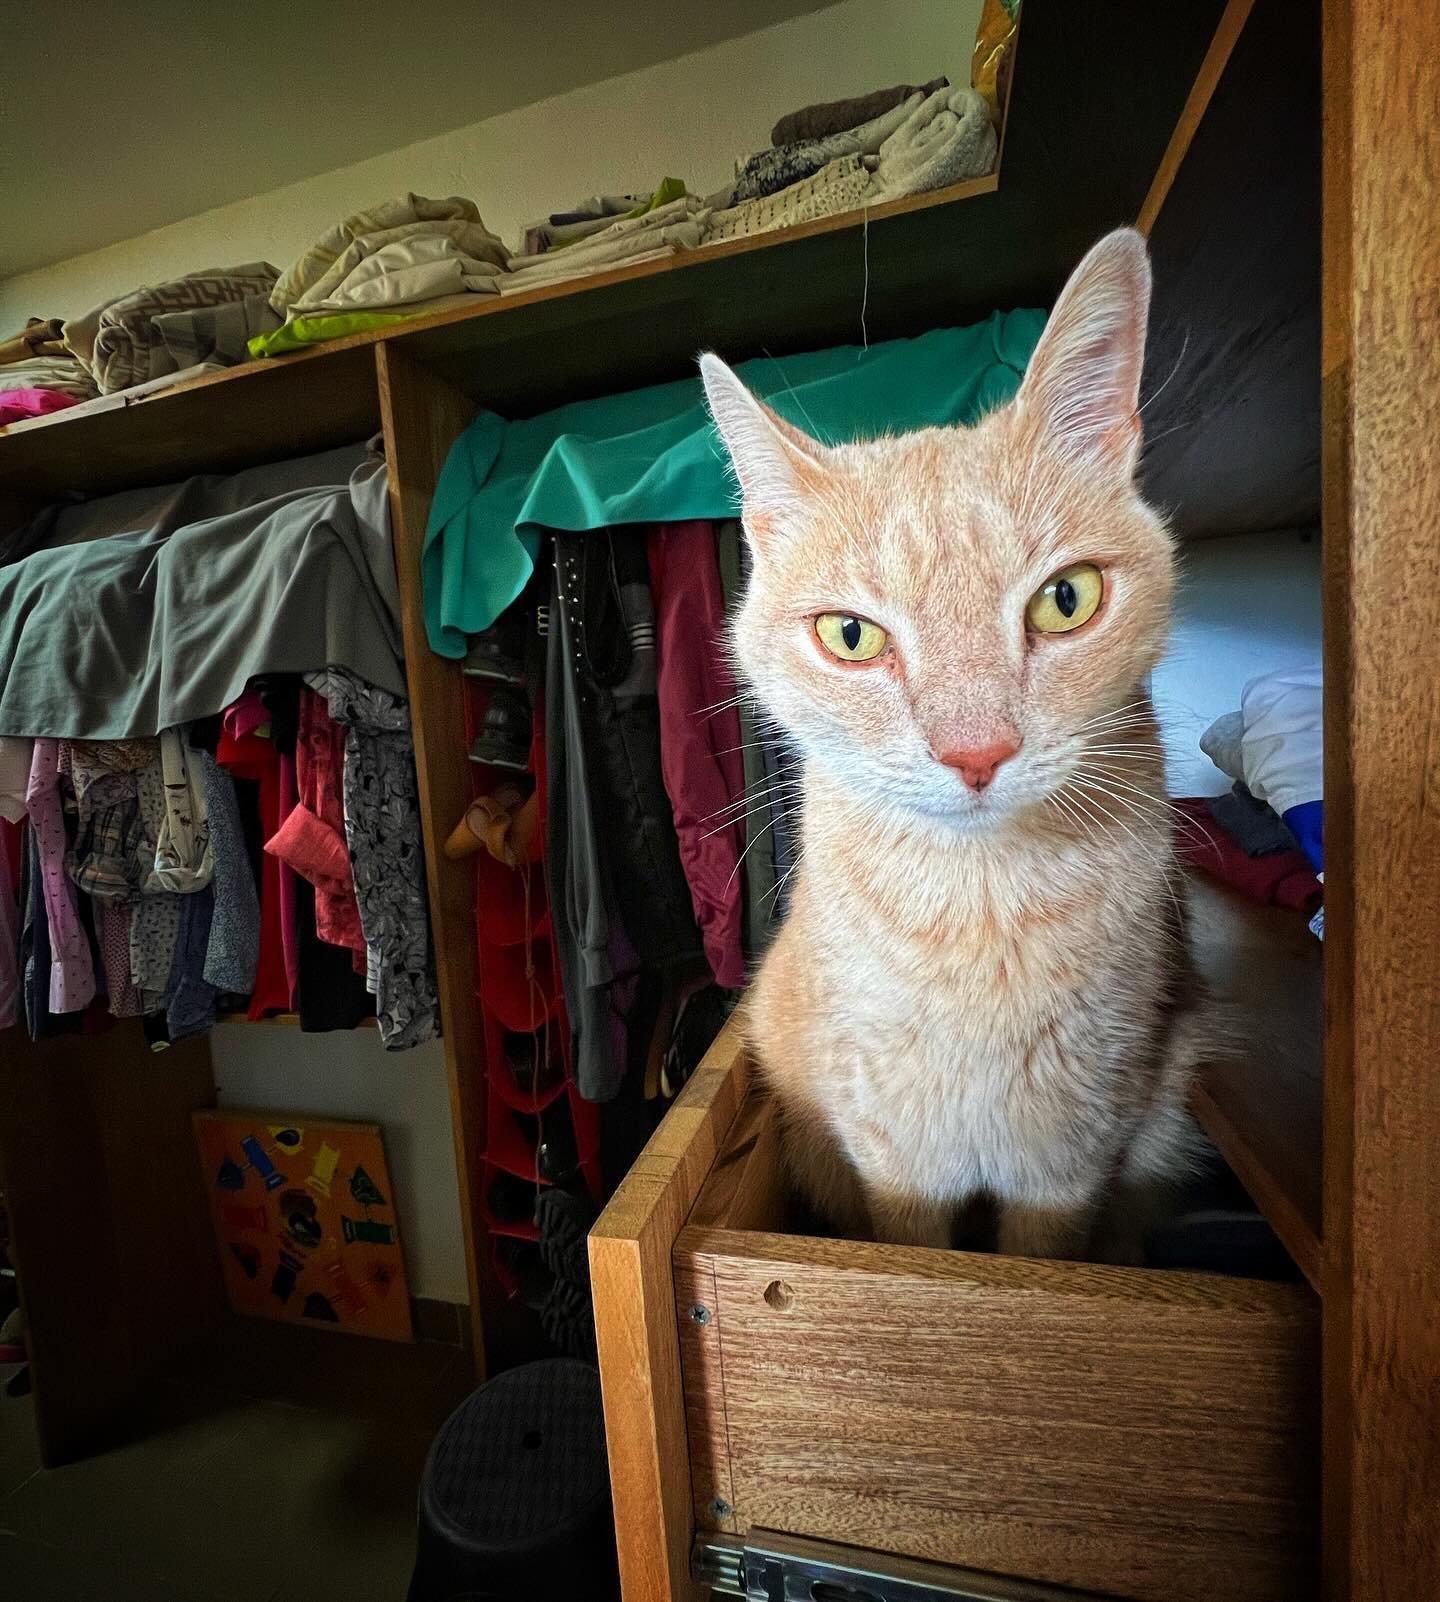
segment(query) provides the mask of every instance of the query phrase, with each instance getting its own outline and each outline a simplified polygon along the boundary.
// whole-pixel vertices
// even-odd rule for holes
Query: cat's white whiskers
[[[1194,846],[1211,852],[1219,859],[1219,847],[1177,806],[1170,800],[1127,784],[1108,770],[1103,777],[1104,782],[1092,773],[1082,771],[1082,781],[1103,790],[1117,799],[1123,799],[1116,790],[1106,789],[1107,784],[1113,784],[1145,801],[1158,814],[1167,817],[1175,832],[1182,834]]]
[[[756,788],[733,800],[697,821],[703,824],[722,820],[713,832],[729,826],[741,817],[758,813],[786,796],[799,793],[800,789],[799,780],[787,780]]]

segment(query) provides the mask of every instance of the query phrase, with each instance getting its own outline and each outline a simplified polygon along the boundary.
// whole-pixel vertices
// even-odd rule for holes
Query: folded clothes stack
[[[597,195],[578,202],[566,211],[554,214],[525,228],[521,253],[511,261],[520,261],[585,240],[608,229],[618,221],[639,218],[685,196],[688,192],[684,180],[666,177],[650,195]]]
[[[463,304],[474,294],[496,294],[510,258],[501,240],[486,228],[473,202],[461,197],[429,198],[408,192],[352,214],[311,245],[275,284],[268,299],[277,323],[248,342],[252,357],[274,355],[312,343],[430,313],[447,304]]]
[[[1232,795],[1203,802],[1210,818],[1200,820],[1206,831],[1215,826],[1240,848],[1241,857],[1212,853],[1198,856],[1196,864],[1261,898],[1298,906],[1315,914],[1310,927],[1323,938],[1323,909],[1319,909],[1324,869],[1323,828],[1323,675],[1317,666],[1257,677],[1244,687],[1240,709],[1218,719],[1201,735],[1200,746],[1218,768],[1237,782]],[[1264,871],[1245,864],[1244,857],[1264,859]],[[1282,880],[1285,894],[1276,891]]]
[[[0,426],[65,409],[96,394],[94,383],[83,367],[65,350],[60,338],[61,320],[31,318],[20,333],[0,342]]]
[[[268,314],[267,297],[278,276],[274,267],[262,261],[232,267],[203,269],[157,285],[145,285],[94,307],[82,317],[64,322],[63,345],[91,376],[99,393],[108,395],[186,371],[200,363],[229,364],[245,360],[246,329],[264,325]]]
[[[276,355],[473,302],[473,296],[520,293],[957,184],[992,172],[1019,0],[987,0],[969,87],[953,88],[945,76],[800,108],[775,122],[771,145],[738,164],[734,178],[710,195],[698,196],[680,179],[666,176],[650,194],[597,194],[527,226],[515,255],[485,225],[472,199],[403,193],[357,211],[326,231],[282,274],[265,262],[194,272],[112,298],[72,321],[34,320],[12,340],[0,342],[0,426],[64,408],[67,417],[128,401],[206,369]]]
[[[744,163],[728,193],[712,198],[717,206],[706,221],[705,242],[738,238],[959,183],[991,172],[999,142],[984,98],[970,88],[953,90],[943,83],[930,94],[918,90],[873,119],[854,128],[761,150]]]
[[[535,287],[673,255],[701,244],[709,211],[707,204],[688,192],[680,180],[666,179],[652,198],[621,216],[588,219],[601,226],[586,229],[586,220],[553,226],[584,229],[539,253],[511,258],[511,270],[501,287],[501,294],[518,293]],[[527,232],[527,240],[536,235],[545,225],[533,225]]]

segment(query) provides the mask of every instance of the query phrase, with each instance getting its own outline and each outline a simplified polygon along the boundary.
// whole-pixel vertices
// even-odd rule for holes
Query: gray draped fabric
[[[397,696],[406,693],[383,460],[359,446],[232,476],[134,492],[42,514],[9,548],[33,553],[0,568],[0,733],[106,740],[143,736],[214,713],[237,698],[253,675],[342,667]]]

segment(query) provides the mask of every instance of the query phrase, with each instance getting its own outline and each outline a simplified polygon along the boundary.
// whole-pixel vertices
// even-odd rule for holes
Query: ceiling
[[[7,69],[0,85],[0,278],[25,271],[597,81],[675,57],[821,7],[822,0],[631,0],[622,8],[579,0],[528,0],[524,5],[461,5],[452,0],[343,0],[317,11],[274,0],[208,5],[151,0],[125,7],[88,0],[47,0],[34,31],[37,65]]]

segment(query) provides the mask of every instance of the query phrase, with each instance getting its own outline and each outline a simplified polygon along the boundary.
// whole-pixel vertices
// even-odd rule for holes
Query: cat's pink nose
[[[957,771],[966,785],[977,792],[983,791],[992,781],[999,766],[1018,752],[1021,743],[1015,739],[1004,739],[982,748],[952,750],[939,754],[939,762]]]

